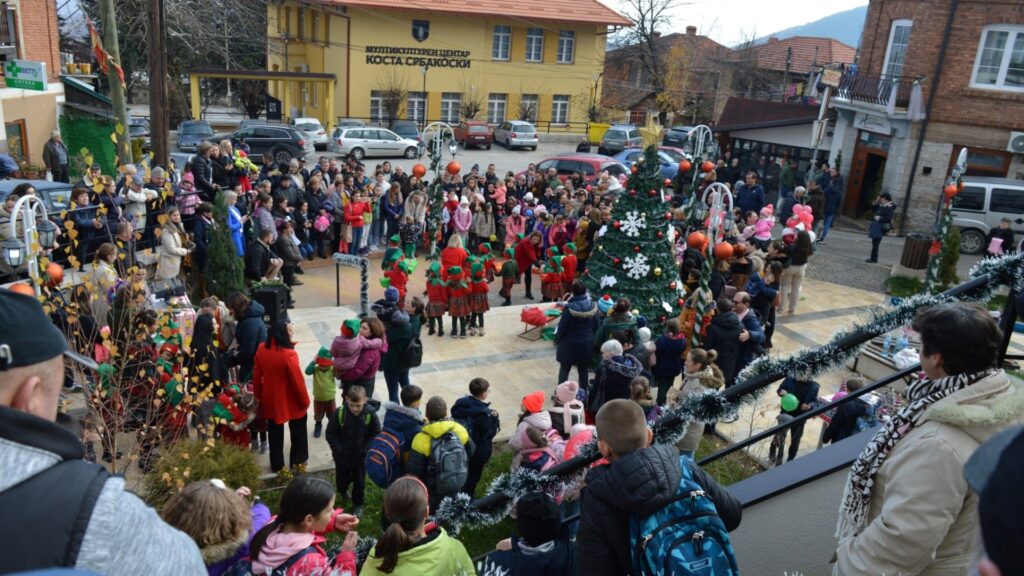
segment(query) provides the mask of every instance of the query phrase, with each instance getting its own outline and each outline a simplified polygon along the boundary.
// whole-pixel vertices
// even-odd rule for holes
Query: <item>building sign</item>
[[[881,134],[888,135],[892,134],[892,127],[891,123],[887,118],[868,114],[860,114],[855,118],[854,127],[864,130]]]
[[[419,42],[423,42],[429,37],[430,23],[428,20],[412,20],[412,37]]]
[[[839,86],[842,76],[842,71],[837,69],[825,68],[821,75],[820,81],[823,85],[835,88]]]
[[[367,46],[365,50],[367,65],[383,65],[440,68],[471,68],[470,51],[464,50],[448,50],[407,47]]]
[[[45,63],[41,62],[22,60],[9,60],[4,66],[4,75],[7,87],[13,88],[42,91],[46,91],[46,87],[47,77]]]

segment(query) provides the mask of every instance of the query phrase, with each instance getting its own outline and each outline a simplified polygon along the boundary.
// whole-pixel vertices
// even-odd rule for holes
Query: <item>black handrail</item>
[[[858,390],[850,393],[835,401],[823,404],[788,421],[749,437],[741,442],[731,445],[700,460],[697,465],[703,466],[764,440],[772,437],[781,432],[837,407],[846,402],[851,401],[913,374],[920,370],[920,363],[892,374]]]

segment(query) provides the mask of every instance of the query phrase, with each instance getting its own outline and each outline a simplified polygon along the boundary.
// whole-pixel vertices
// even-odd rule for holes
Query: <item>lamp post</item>
[[[58,227],[50,221],[45,207],[40,199],[29,194],[20,198],[12,208],[8,237],[0,246],[4,260],[15,270],[27,259],[27,269],[33,281],[33,287],[37,295],[42,291],[37,256],[42,247],[52,247]],[[17,224],[20,218],[23,222],[23,235],[20,241],[17,236]]]
[[[727,222],[731,219],[733,204],[732,194],[726,186],[715,181],[706,187],[702,196],[699,201],[701,209],[706,210],[708,222],[706,228],[707,247],[705,251],[705,260],[701,271],[699,288],[695,292],[694,308],[696,317],[691,338],[696,345],[700,344],[703,338],[701,331],[704,325],[705,319],[710,313],[714,304],[709,284],[715,259],[715,247],[723,240]]]
[[[458,148],[453,129],[450,125],[444,122],[433,122],[423,127],[422,138],[425,143],[431,162],[430,170],[433,172],[434,178],[431,183],[428,198],[429,209],[426,224],[426,231],[431,243],[430,259],[437,257],[438,236],[440,217],[444,202],[442,187],[441,164],[444,157],[444,148],[445,140],[448,140],[448,152],[453,160],[456,156]]]
[[[692,153],[692,167],[693,175],[689,197],[684,209],[687,214],[688,221],[692,221],[694,208],[697,200],[696,195],[699,180],[703,175],[701,167],[705,158],[705,154],[710,152],[713,141],[713,137],[711,129],[706,125],[699,125],[690,131],[687,137],[687,144],[690,148]]]
[[[421,93],[423,97],[423,115],[421,119],[421,126],[424,126],[423,130],[425,131],[426,120],[427,102],[428,95],[427,97],[426,85],[427,73],[429,69],[428,65],[421,66],[421,71],[423,78],[422,89]]]

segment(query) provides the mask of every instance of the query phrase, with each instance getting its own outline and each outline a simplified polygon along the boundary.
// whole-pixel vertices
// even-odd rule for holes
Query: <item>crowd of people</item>
[[[754,171],[732,186],[736,211],[724,227],[734,255],[714,262],[710,287],[716,311],[700,348],[688,343],[681,319],[670,318],[657,336],[625,297],[594,297],[580,280],[600,226],[608,220],[624,183],[604,173],[589,183],[581,172],[562,179],[554,171],[498,175],[495,166],[442,176],[443,204],[439,238],[425,237],[429,183],[385,162],[369,173],[360,162],[322,159],[309,170],[299,160],[280,167],[267,156],[259,166],[224,142],[203,145],[179,179],[158,168],[107,177],[94,165],[72,192],[75,265],[90,262],[89,283],[64,294],[52,277],[43,284],[45,311],[33,299],[0,289],[0,438],[0,501],[15,503],[20,490],[64,491],[51,508],[75,498],[91,505],[45,516],[64,533],[57,550],[65,565],[111,574],[148,572],[318,574],[639,574],[685,564],[702,553],[719,574],[736,573],[736,559],[727,535],[741,524],[742,504],[693,461],[706,424],[692,421],[676,445],[654,444],[651,428],[664,411],[692,397],[734,385],[742,369],[771,348],[776,316],[796,313],[805,271],[839,208],[840,175],[817,165],[799,186],[791,163],[781,166],[778,203],[769,203]],[[978,565],[983,574],[1010,573],[1016,555],[987,505],[1022,443],[976,480],[962,475],[968,456],[1001,430],[1023,421],[1024,392],[995,365],[1001,337],[993,319],[974,306],[942,305],[920,313],[913,327],[921,334],[924,378],[907,390],[908,405],[882,426],[853,468],[839,514],[836,574],[965,571],[975,559],[971,540],[980,523],[989,557]],[[557,386],[524,395],[511,433],[512,469],[546,472],[595,439],[602,458],[565,494],[528,493],[515,502],[516,532],[476,566],[461,543],[430,519],[446,497],[477,494],[502,421],[488,401],[492,383],[478,376],[453,404],[410,380],[423,355],[422,334],[444,336],[448,316],[450,337],[484,336],[490,284],[500,279],[502,304],[509,305],[517,283],[533,301],[532,274],[540,275],[541,299],[560,303],[556,337]],[[222,301],[205,293],[212,229],[225,225],[251,285],[279,278],[288,287],[301,285],[302,263],[339,252],[380,256],[386,287],[369,316],[344,320],[331,344],[300,360],[288,319],[266,323],[264,306],[241,291]],[[208,479],[185,485],[157,516],[103,469],[74,462],[119,462],[117,434],[136,433],[139,468],[150,471],[163,449],[190,435],[231,443],[263,455],[287,485],[275,516],[246,488]],[[706,256],[686,235],[685,186],[673,195],[678,278],[694,291]],[[80,362],[90,408],[81,443],[53,422],[59,396],[84,383],[69,367]],[[787,378],[778,389],[787,418],[813,409],[819,390],[812,380]],[[426,289],[422,297],[406,293],[418,253],[436,242],[443,249],[425,269]],[[362,526],[368,479],[384,489],[381,527]],[[859,431],[860,405],[851,402],[827,436],[837,443]],[[203,298],[192,315],[155,303],[182,297],[175,282],[196,288]],[[311,449],[331,452],[335,484],[305,472]],[[736,179],[735,163],[725,158],[700,183]],[[0,566],[28,569],[55,565],[50,556],[30,556]],[[355,553],[359,533],[378,539],[360,567]],[[875,209],[881,236],[894,208],[884,194]],[[137,244],[159,243],[158,258],[146,269]],[[803,426],[791,427],[788,459],[796,457]],[[326,536],[345,532],[340,552],[329,555]],[[650,531],[639,554],[631,524]],[[25,327],[41,323],[57,326],[25,339]],[[213,217],[218,195],[228,209],[224,222]],[[376,372],[384,374],[388,400],[375,390]],[[774,444],[773,462],[781,464],[784,446]],[[799,217],[805,206],[816,216],[814,224]],[[312,447],[307,426],[313,404]]]

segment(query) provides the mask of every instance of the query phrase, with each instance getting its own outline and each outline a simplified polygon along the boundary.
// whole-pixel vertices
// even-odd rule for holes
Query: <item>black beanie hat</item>
[[[561,516],[558,506],[552,497],[542,492],[530,492],[521,497],[516,504],[516,515],[519,537],[532,547],[536,547],[557,538],[561,531]]]

